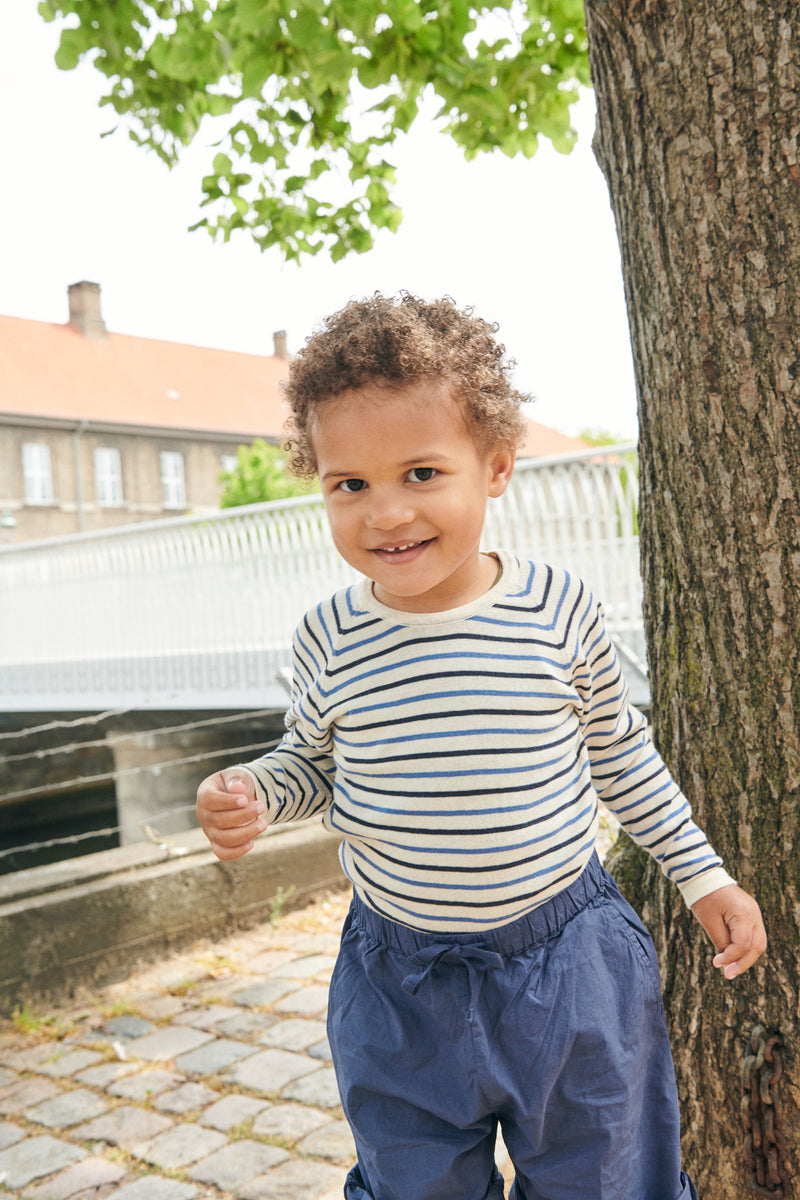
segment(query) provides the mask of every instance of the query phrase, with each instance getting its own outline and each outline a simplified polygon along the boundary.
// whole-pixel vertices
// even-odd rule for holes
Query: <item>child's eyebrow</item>
[[[331,469],[319,477],[323,480],[335,478],[341,478],[345,479],[354,478],[361,478],[364,473],[357,470],[346,471],[348,470]]]
[[[434,462],[446,465],[452,461],[451,456],[442,451],[433,449],[427,450],[399,463],[398,466],[402,469],[407,469],[424,464],[429,465]],[[349,470],[332,468],[319,477],[323,480],[335,478],[362,478],[366,471],[357,469]]]
[[[434,449],[430,449],[423,453],[419,453],[401,463],[401,467],[410,467],[434,461],[447,463],[451,461],[451,457],[445,452]]]

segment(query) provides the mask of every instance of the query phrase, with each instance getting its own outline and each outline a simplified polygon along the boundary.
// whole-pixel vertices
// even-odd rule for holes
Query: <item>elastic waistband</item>
[[[581,874],[573,883],[523,916],[506,925],[484,931],[467,933],[427,932],[399,924],[371,909],[355,894],[351,912],[352,922],[372,941],[410,957],[431,946],[441,947],[444,942],[459,946],[479,947],[507,957],[520,953],[551,937],[593,900],[602,889],[616,891],[616,886],[594,853]]]

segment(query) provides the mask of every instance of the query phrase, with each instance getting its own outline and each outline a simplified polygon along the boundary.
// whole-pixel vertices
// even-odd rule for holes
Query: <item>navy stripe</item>
[[[593,853],[599,797],[682,887],[721,865],[693,821],[686,802],[648,738],[645,719],[630,706],[624,678],[599,605],[582,582],[562,570],[502,555],[503,583],[474,604],[451,614],[403,614],[377,606],[366,583],[348,588],[307,613],[295,633],[293,696],[284,739],[275,752],[250,765],[273,822],[297,820],[322,811],[327,828],[343,837],[342,862],[364,902],[385,916],[427,930],[485,929],[514,920],[576,878]]]

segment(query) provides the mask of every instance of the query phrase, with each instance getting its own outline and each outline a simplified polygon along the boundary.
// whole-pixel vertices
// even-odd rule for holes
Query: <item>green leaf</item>
[[[240,33],[245,34],[256,34],[263,33],[273,27],[277,19],[279,8],[270,0],[238,0],[236,7],[236,17]]]
[[[55,56],[55,63],[60,70],[72,70],[77,66],[83,53],[87,48],[82,30],[66,28],[62,32],[59,46]]]
[[[231,159],[226,155],[222,153],[218,153],[213,160],[213,170],[217,176],[227,176],[231,174],[233,170],[233,165]]]
[[[256,439],[251,445],[238,447],[236,468],[230,472],[221,472],[219,480],[223,487],[219,506],[226,508],[318,492],[319,488],[315,481],[300,480],[289,474],[284,463],[282,448],[267,443],[262,439]]]
[[[134,142],[172,165],[212,115],[218,152],[202,178],[199,205],[208,214],[192,228],[205,227],[213,238],[228,239],[238,229],[262,248],[277,245],[289,261],[326,251],[336,260],[371,247],[376,228],[397,229],[401,216],[391,197],[396,173],[387,160],[387,147],[414,125],[422,95],[433,95],[449,134],[469,158],[494,149],[531,156],[544,136],[562,153],[575,144],[568,111],[589,76],[582,0],[501,0],[473,5],[465,0],[317,0],[51,0],[39,0],[42,18],[68,20],[55,60],[62,69],[72,69],[87,55],[105,78],[101,104],[110,105]],[[307,184],[330,170],[351,181],[352,197],[340,206],[309,196]],[[496,24],[499,14],[513,10],[514,35],[510,39]],[[489,13],[496,23],[476,47],[475,30]]]

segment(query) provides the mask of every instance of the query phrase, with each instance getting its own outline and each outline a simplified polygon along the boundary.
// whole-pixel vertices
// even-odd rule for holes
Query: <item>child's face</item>
[[[447,610],[470,602],[493,586],[497,562],[480,553],[479,545],[488,497],[502,495],[512,474],[515,453],[508,447],[483,450],[465,425],[458,405],[442,383],[423,381],[396,390],[370,384],[324,403],[315,415],[311,435],[328,516],[336,546],[346,561],[374,582],[374,596],[387,606],[406,611],[430,612]]]

